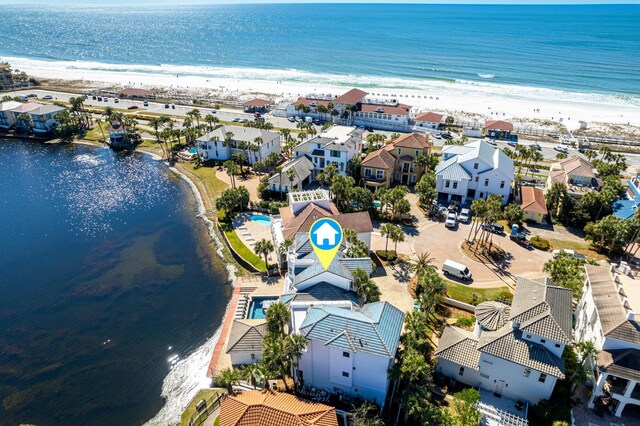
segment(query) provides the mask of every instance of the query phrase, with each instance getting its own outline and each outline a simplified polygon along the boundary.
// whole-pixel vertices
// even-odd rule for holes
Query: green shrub
[[[385,261],[393,261],[397,259],[397,254],[395,250],[387,250],[389,251],[381,250],[377,250],[376,253],[379,258]]]
[[[220,210],[218,211],[217,212],[217,216],[218,220],[222,225],[222,223],[226,223],[230,220],[229,216],[225,210]]]
[[[473,318],[465,317],[461,317],[456,320],[456,321],[455,325],[462,328],[469,328],[475,325],[475,319]]]
[[[507,290],[504,290],[499,293],[495,300],[504,303],[509,304],[512,302],[513,298],[513,294]]]
[[[533,247],[539,250],[546,251],[550,250],[550,243],[548,240],[541,238],[538,236],[533,236],[530,241]]]

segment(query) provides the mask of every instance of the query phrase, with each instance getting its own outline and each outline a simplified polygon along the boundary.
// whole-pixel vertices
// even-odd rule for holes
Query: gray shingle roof
[[[439,340],[435,353],[438,357],[478,371],[480,353],[477,349],[478,339],[472,332],[453,326],[447,324]]]
[[[600,370],[616,376],[633,380],[640,382],[640,350],[634,349],[623,349],[619,350],[613,350],[607,351],[603,350],[598,353],[598,366]]]
[[[515,292],[510,311],[509,319],[519,323],[521,329],[551,339],[567,344],[572,341],[572,294],[571,290],[550,285],[518,276]],[[552,281],[544,281],[550,283]]]
[[[231,327],[227,349],[227,353],[234,352],[261,352],[262,348],[262,341],[264,336],[267,332],[266,321],[244,320],[234,320]]]
[[[404,320],[404,313],[386,302],[376,302],[351,310],[330,306],[310,307],[299,331],[309,339],[318,341],[332,347],[353,352],[364,352],[393,359],[396,352]]]
[[[224,125],[219,128],[209,133],[208,133],[197,139],[198,141],[207,142],[216,138],[221,141],[225,141],[225,134],[231,131],[234,135],[234,140],[238,141],[253,142],[258,137],[262,138],[264,144],[280,137],[279,133],[262,129],[256,128],[238,126],[228,125]]]
[[[554,355],[542,345],[523,339],[522,338],[522,331],[515,329],[508,323],[501,329],[495,332],[484,332],[481,336],[478,343],[477,348],[480,351],[508,361],[534,369],[561,379],[564,378],[564,361],[560,358]]]
[[[312,303],[326,301],[337,301],[346,300],[350,301],[354,304],[358,304],[358,298],[356,293],[336,287],[326,282],[321,282],[308,288],[301,292],[284,294],[279,300],[284,303],[303,302]]]
[[[305,156],[300,156],[286,163],[282,169],[282,181],[283,185],[292,185],[287,172],[292,168],[295,172],[295,177],[293,181],[293,185],[298,185],[299,182],[303,181],[313,173],[314,167],[313,163]],[[269,184],[280,184],[280,173],[277,173],[268,179]]]

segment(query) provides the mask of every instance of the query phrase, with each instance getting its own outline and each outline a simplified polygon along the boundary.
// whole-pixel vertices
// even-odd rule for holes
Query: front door
[[[495,387],[494,394],[497,397],[501,397],[505,383],[503,380],[498,380]]]

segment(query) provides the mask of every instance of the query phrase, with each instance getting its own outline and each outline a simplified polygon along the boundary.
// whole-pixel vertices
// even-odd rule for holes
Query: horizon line
[[[357,4],[361,5],[374,4],[403,5],[461,6],[597,6],[601,5],[616,6],[640,5],[640,0],[616,0],[609,2],[605,0],[597,0],[593,1],[587,0],[577,1],[567,0],[563,1],[545,0],[506,1],[498,0],[479,1],[473,0],[455,0],[451,1],[441,0],[404,0],[400,1],[386,0],[352,0],[348,1],[332,0],[201,0],[186,0],[176,6],[173,0],[117,0],[109,4],[105,4],[98,0],[90,0],[83,2],[79,0],[62,0],[40,1],[26,5],[20,0],[0,0],[0,4],[27,6],[57,5],[62,4],[73,6],[96,6],[104,8],[141,5],[150,6],[171,6],[175,7],[197,5],[205,6],[210,5],[260,5],[267,4],[276,5],[309,4]]]

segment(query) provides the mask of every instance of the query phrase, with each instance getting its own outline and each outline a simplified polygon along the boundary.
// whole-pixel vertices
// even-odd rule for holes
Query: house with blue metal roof
[[[485,199],[492,194],[500,194],[503,198],[503,203],[507,204],[511,191],[511,186],[514,179],[514,161],[503,152],[480,140],[463,145],[445,145],[442,150],[442,159],[436,168],[436,191],[441,202],[456,201],[466,205],[475,199]]]
[[[306,384],[335,393],[342,393],[376,402],[384,406],[389,385],[388,371],[393,365],[404,321],[404,313],[387,302],[378,302],[350,309],[328,305],[313,306],[308,309],[307,314],[298,331],[308,339],[307,350],[303,354],[298,367],[298,375]]]

